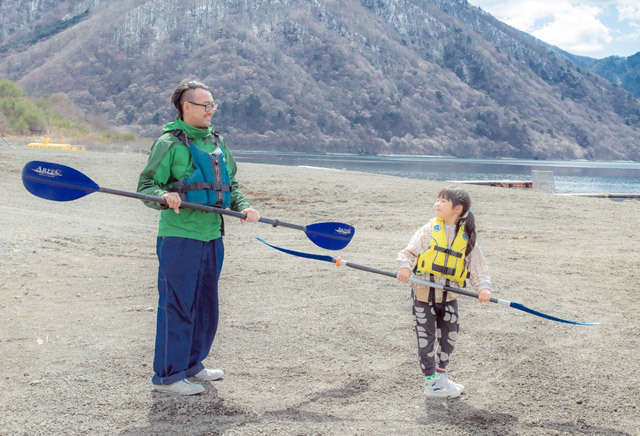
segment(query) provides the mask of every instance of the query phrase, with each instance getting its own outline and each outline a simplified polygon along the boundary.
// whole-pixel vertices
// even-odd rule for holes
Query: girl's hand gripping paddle
[[[38,197],[59,202],[76,200],[94,192],[100,192],[128,197],[167,205],[164,198],[132,192],[123,191],[99,186],[86,175],[70,167],[64,165],[39,161],[30,161],[23,167],[22,180],[25,187],[29,192]],[[355,230],[353,226],[338,222],[326,222],[316,223],[305,226],[289,223],[273,219],[261,217],[258,221],[276,227],[280,226],[303,231],[312,242],[322,248],[333,250],[339,250],[347,246],[353,237]],[[246,214],[239,212],[194,203],[182,202],[181,208],[198,210],[236,217],[242,219],[246,218]]]

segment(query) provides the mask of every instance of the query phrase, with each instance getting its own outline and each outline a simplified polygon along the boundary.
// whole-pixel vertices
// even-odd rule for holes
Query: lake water
[[[413,178],[443,181],[464,180],[532,180],[531,170],[554,171],[555,193],[640,193],[640,162],[568,161],[552,161],[505,159],[476,159],[404,156],[366,156],[339,154],[321,154],[233,151],[234,156],[238,162],[245,162],[297,166],[308,166],[348,170]]]

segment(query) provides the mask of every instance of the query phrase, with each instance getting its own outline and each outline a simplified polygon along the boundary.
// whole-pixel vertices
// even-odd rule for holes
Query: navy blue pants
[[[192,376],[204,368],[202,362],[209,354],[216,332],[219,318],[218,281],[224,258],[224,246],[221,238],[206,242],[178,237],[158,237],[156,250],[159,262],[158,279],[159,302],[158,304],[153,383],[158,384],[170,384]]]

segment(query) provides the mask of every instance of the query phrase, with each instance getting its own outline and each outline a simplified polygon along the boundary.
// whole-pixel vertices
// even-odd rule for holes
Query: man
[[[220,207],[227,207],[247,214],[243,222],[256,222],[260,218],[258,212],[253,210],[238,188],[235,178],[236,164],[222,137],[212,129],[211,122],[216,106],[207,86],[200,82],[192,80],[182,82],[173,92],[171,101],[178,111],[176,120],[164,126],[162,136],[154,143],[146,166],[139,176],[138,192],[164,198],[168,207],[152,202],[145,202],[149,207],[161,209],[156,251],[159,262],[158,279],[159,301],[158,305],[153,384],[157,391],[186,395],[198,394],[204,390],[203,385],[186,380],[209,381],[221,378],[224,371],[205,368],[202,362],[208,355],[216,333],[218,321],[218,281],[223,261],[224,251],[222,238],[224,231],[222,215],[190,209],[179,209],[182,201],[194,202]]]

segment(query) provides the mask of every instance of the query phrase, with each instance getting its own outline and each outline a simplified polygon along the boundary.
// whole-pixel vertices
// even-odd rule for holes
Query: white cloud
[[[589,53],[600,50],[613,40],[608,29],[597,17],[602,14],[602,9],[597,6],[592,6],[585,4],[580,4],[567,0],[524,0],[522,1],[504,1],[500,4],[494,1],[487,4],[483,7],[492,8],[488,11],[493,14],[499,19],[516,28],[531,34],[548,43],[578,54]]]
[[[640,20],[640,3],[636,0],[620,0],[617,6],[620,21],[629,20],[631,21]]]
[[[565,12],[570,9],[570,3],[563,1],[540,0],[540,1],[525,0],[517,2],[505,2],[499,6],[497,5],[493,12],[498,18],[514,27],[527,32],[534,31],[541,21],[553,20],[556,14]]]
[[[509,25],[526,32],[546,42],[576,54],[589,54],[598,52],[604,49],[614,41],[610,30],[604,22],[611,26],[608,14],[613,6],[617,7],[619,16],[631,20],[633,16],[640,18],[640,2],[633,0],[599,1],[581,0],[469,0],[473,4],[479,6]]]
[[[629,31],[614,39],[618,41],[631,43],[633,47],[635,47],[634,51],[640,51],[640,46],[637,41],[640,41],[640,22],[630,22],[629,25]]]
[[[595,52],[601,50],[613,40],[607,27],[597,18],[601,12],[598,7],[582,6],[574,6],[555,11],[553,20],[541,26],[530,29],[531,34],[544,41],[562,48],[568,51],[578,54],[583,54]]]

